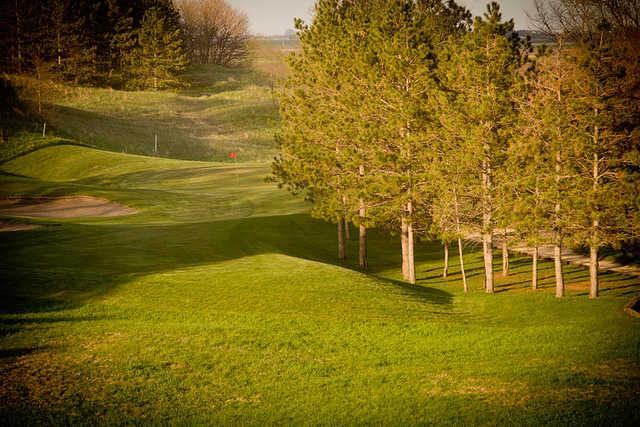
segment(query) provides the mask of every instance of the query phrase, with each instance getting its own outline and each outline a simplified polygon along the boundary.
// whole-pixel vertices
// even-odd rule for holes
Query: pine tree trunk
[[[401,239],[402,261],[402,276],[404,280],[409,280],[408,267],[408,229],[407,218],[403,215],[401,219]]]
[[[458,236],[458,244],[460,263],[461,275],[462,275],[464,291],[466,294],[468,291],[468,287],[465,269],[464,264],[463,253],[463,249],[462,238]]]
[[[345,259],[345,251],[344,232],[343,227],[344,221],[341,217],[341,219],[339,219],[337,224],[338,238],[338,259],[342,261],[343,260]]]
[[[592,214],[592,232],[590,248],[590,263],[589,267],[590,273],[590,293],[589,297],[593,299],[597,298],[599,293],[598,272],[599,268],[598,251],[599,218],[598,213],[598,207],[594,206]],[[593,191],[595,197],[598,193],[599,181],[599,157],[597,153],[593,153]],[[595,125],[594,134],[594,142],[596,147],[599,142],[599,127]],[[595,111],[596,117],[598,114],[598,108]]]
[[[361,224],[359,227],[359,264],[360,268],[364,269],[368,269],[367,241],[367,234],[366,236],[367,231],[365,226]]]
[[[554,209],[555,217],[554,222],[554,261],[556,288],[556,297],[559,298],[563,297],[565,293],[563,275],[561,238],[559,229],[560,215],[560,188],[561,156],[560,150],[556,152],[555,169],[556,174],[555,178],[556,190],[556,201]]]
[[[492,263],[493,259],[493,237],[491,233],[489,233],[484,235],[485,245],[484,265],[485,269],[486,293],[494,293],[493,267]]]
[[[408,252],[408,279],[409,283],[414,284],[416,283],[415,267],[414,252],[414,235],[413,224],[411,221],[408,223],[407,232],[408,236],[407,240]]]
[[[363,199],[359,199],[359,209],[358,213],[360,218],[359,233],[359,262],[360,268],[364,269],[368,269],[367,241],[366,228],[364,224],[366,215],[366,209],[365,204]],[[359,176],[360,176],[362,180],[365,174],[365,170],[364,165],[360,165],[358,169]]]
[[[462,275],[464,291],[466,294],[468,291],[468,287],[465,269],[464,267],[463,250],[463,246],[462,242],[460,222],[458,200],[457,193],[454,189],[454,209],[456,225],[456,230],[458,237],[458,244],[460,263],[461,275]]]
[[[537,245],[535,245],[533,250],[532,261],[532,289],[537,291],[538,287],[538,269],[539,249]]]
[[[350,228],[350,224],[348,220],[347,199],[345,195],[342,195],[342,201],[344,213],[344,219],[345,237],[347,241],[351,240]]]
[[[534,245],[532,257],[532,289],[537,290],[539,285],[538,276],[538,269],[539,253],[538,240],[539,236],[536,232],[536,244]],[[539,188],[539,178],[537,175],[536,179],[535,194],[535,204],[536,208],[534,212],[538,211],[537,207],[539,206],[540,195]]]
[[[493,237],[491,191],[491,172],[488,158],[483,161],[483,216],[483,247],[484,257],[485,279],[485,289],[486,293],[494,293],[493,260]]]
[[[364,222],[366,211],[363,200],[361,198],[360,203],[359,214],[360,218],[359,233],[359,264],[360,268],[365,269],[369,268],[368,267],[367,242],[367,231]]]
[[[599,294],[599,283],[598,279],[599,263],[598,254],[599,250],[596,245],[590,245],[590,262],[589,266],[590,276],[590,292],[589,297],[592,299],[598,298]]]
[[[158,85],[157,68],[156,70],[157,64],[157,53],[154,49],[153,59],[154,57],[153,66],[153,71],[152,69],[153,77],[153,86],[154,90],[157,90],[158,89]]]
[[[485,237],[483,233],[482,237],[483,257],[483,267],[485,271],[485,273],[483,276],[483,287],[486,292],[487,290],[487,282],[486,265],[487,243],[484,237]]]
[[[554,246],[554,265],[555,269],[556,291],[556,297],[559,298],[563,297],[565,289],[564,288],[563,272],[562,259],[562,246],[557,242]]]
[[[61,64],[61,50],[62,52],[61,43],[61,37],[60,30],[58,27],[57,32],[57,42],[56,40],[57,48],[57,65],[60,66]]]
[[[506,233],[502,244],[502,272],[504,277],[508,276],[509,274],[509,256],[508,243],[506,239]]]
[[[445,241],[444,246],[444,259],[443,274],[443,278],[447,278],[448,276],[449,253],[449,243]]]

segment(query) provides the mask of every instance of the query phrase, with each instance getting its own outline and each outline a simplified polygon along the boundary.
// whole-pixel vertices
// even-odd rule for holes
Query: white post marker
[[[157,154],[158,150],[158,136],[156,132],[154,135],[154,153]]]
[[[46,122],[43,123],[43,128],[42,137],[44,138],[46,135]]]
[[[236,179],[236,187],[238,186],[239,182],[239,176],[237,166],[237,152],[233,151],[229,153],[229,157],[233,160],[234,167],[233,169],[235,173]],[[236,212],[236,208],[234,204],[232,209],[234,213]]]

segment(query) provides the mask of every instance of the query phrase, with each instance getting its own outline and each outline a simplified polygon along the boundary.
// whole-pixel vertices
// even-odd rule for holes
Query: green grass
[[[75,87],[63,84],[47,83],[43,91],[43,118],[57,135],[111,151],[150,155],[154,154],[154,134],[158,135],[158,155],[169,158],[211,161],[229,161],[228,154],[234,150],[242,161],[264,161],[272,159],[276,152],[274,133],[279,120],[277,108],[273,95],[274,76],[253,68],[232,69],[216,66],[191,66],[184,77],[191,87],[172,91],[119,91],[108,88]],[[34,104],[36,82],[29,78],[12,76],[11,80],[25,100]]]
[[[417,246],[418,286],[404,284],[399,278],[399,242],[375,231],[370,240],[371,272],[357,271],[355,241],[348,242],[349,261],[342,265],[335,262],[334,226],[310,219],[305,204],[262,180],[269,170],[265,163],[217,164],[134,156],[73,146],[53,146],[14,159],[1,166],[0,194],[92,194],[127,203],[140,211],[135,216],[101,219],[38,220],[44,227],[30,231],[0,234],[0,417],[4,424],[122,424],[126,423],[181,424],[514,424],[638,424],[640,381],[640,322],[623,313],[624,304],[640,290],[640,279],[603,273],[602,298],[591,302],[587,296],[588,271],[567,266],[568,297],[557,301],[553,295],[552,264],[544,261],[540,267],[543,290],[529,291],[530,262],[523,258],[512,258],[513,275],[497,278],[498,294],[486,295],[482,290],[480,253],[468,246],[465,262],[470,272],[471,293],[464,295],[455,260],[450,278],[441,278],[441,246],[426,241]]]

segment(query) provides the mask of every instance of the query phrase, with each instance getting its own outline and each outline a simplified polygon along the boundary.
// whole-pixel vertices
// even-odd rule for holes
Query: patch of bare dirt
[[[524,406],[530,398],[531,392],[527,384],[523,382],[507,382],[499,380],[496,378],[486,379],[472,378],[468,377],[464,378],[452,378],[448,373],[442,373],[433,377],[427,387],[422,390],[424,394],[432,396],[471,396],[507,406]]]
[[[571,290],[588,290],[590,287],[590,283],[585,281],[586,282],[578,282],[569,284],[565,284],[565,288]]]
[[[114,217],[135,214],[137,210],[121,204],[102,198],[87,196],[69,196],[65,197],[48,198],[44,197],[34,198],[6,198],[0,199],[0,215],[9,216],[48,218],[72,218],[95,217]]]

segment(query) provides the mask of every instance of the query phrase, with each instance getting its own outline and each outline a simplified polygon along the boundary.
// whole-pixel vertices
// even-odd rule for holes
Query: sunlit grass
[[[46,227],[26,232],[0,233],[0,375],[0,419],[9,424],[73,423],[328,424],[631,424],[637,423],[640,372],[640,327],[622,308],[640,289],[639,279],[604,274],[601,300],[588,301],[586,269],[567,266],[568,297],[557,301],[553,295],[551,262],[541,262],[542,291],[529,291],[530,263],[526,258],[512,258],[512,275],[497,278],[498,295],[487,295],[482,291],[481,254],[472,246],[466,247],[471,293],[464,295],[455,259],[448,279],[441,278],[441,245],[427,242],[418,245],[418,286],[400,282],[399,241],[378,232],[371,233],[371,272],[357,271],[356,241],[348,242],[349,261],[340,265],[335,260],[334,226],[309,218],[305,204],[262,180],[269,170],[267,164],[220,164],[142,157],[69,146],[55,146],[4,163],[0,180],[0,194],[91,194],[110,198],[136,207],[140,213],[123,218],[41,221]]]

